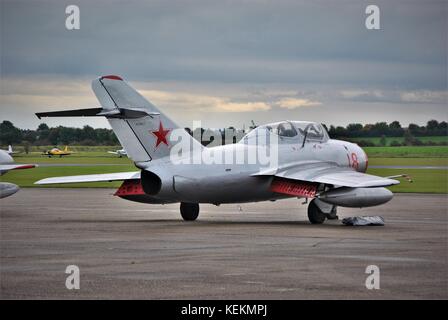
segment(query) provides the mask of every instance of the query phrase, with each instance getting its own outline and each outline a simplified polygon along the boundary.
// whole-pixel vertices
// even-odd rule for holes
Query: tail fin
[[[8,148],[8,153],[13,153],[13,150],[11,145],[9,145]]]
[[[68,146],[66,144],[64,151],[64,152],[68,152]]]
[[[106,116],[121,144],[126,150],[130,158],[135,162],[144,162],[164,157],[169,155],[172,144],[170,137],[172,131],[179,128],[176,124],[118,76],[104,76],[92,81],[92,88],[103,109],[101,113]],[[199,149],[203,147],[199,142],[189,135],[185,130],[181,129],[177,134],[182,139],[190,139],[190,145],[197,144]],[[114,116],[118,114],[122,116]]]

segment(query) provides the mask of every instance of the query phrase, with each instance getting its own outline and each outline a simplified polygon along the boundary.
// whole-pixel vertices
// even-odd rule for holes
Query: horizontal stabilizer
[[[128,157],[136,163],[145,163],[160,158],[169,157],[171,148],[178,142],[180,138],[184,141],[189,141],[192,150],[202,150],[203,146],[188,133],[177,125],[120,77],[115,75],[106,75],[92,81],[92,88],[100,103],[101,108],[56,111],[35,113],[38,118],[45,117],[90,117],[103,116],[107,119],[120,143],[125,149]]]
[[[108,110],[101,108],[91,108],[89,109],[80,109],[60,111],[46,112],[36,113],[36,116],[40,119],[43,117],[91,117],[104,116],[107,118],[115,118],[132,119],[136,119],[148,116],[153,117],[161,114],[158,112],[151,112],[142,108],[123,108]]]
[[[132,179],[140,179],[140,171],[135,172],[124,172],[103,174],[81,175],[73,176],[57,177],[42,179],[34,183],[39,185],[50,184],[74,183],[93,182],[101,182],[120,181]]]
[[[86,109],[82,109],[70,110],[62,111],[46,112],[36,113],[36,116],[40,119],[43,117],[64,117],[85,116],[87,117],[92,116],[98,116],[98,112],[99,113],[104,110],[101,108],[90,108]]]

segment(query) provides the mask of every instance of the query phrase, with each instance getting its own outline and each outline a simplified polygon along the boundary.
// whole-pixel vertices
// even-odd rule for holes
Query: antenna
[[[303,148],[306,142],[307,137],[309,129],[313,124],[311,123],[307,125],[304,130],[305,134],[304,135],[304,139],[302,145],[301,149],[302,148]]]

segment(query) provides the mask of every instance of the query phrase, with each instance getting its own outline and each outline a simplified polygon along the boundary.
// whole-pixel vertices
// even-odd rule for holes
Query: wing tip
[[[369,188],[384,187],[388,187],[399,184],[401,183],[397,180],[385,178],[382,179],[384,180],[378,180],[374,182],[368,183],[361,183],[351,187],[360,188]]]
[[[46,184],[45,181],[46,180],[48,179],[42,179],[40,180],[39,180],[33,183],[36,185],[39,185]]]
[[[20,165],[22,166],[15,168],[18,169],[29,169],[38,167],[38,165],[34,164],[23,164],[25,165]]]

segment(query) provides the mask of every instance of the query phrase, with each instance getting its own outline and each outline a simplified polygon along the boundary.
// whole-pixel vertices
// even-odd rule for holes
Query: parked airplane
[[[0,150],[0,176],[6,174],[9,170],[26,169],[33,168],[37,165],[31,164],[16,164],[13,159],[8,153],[8,152],[4,150]],[[10,183],[4,182],[0,182],[0,199],[7,197],[15,193],[20,189],[17,185]]]
[[[118,155],[121,159],[123,156],[127,156],[127,153],[125,149],[124,148],[114,151],[109,151],[107,152],[111,154],[115,154]]]
[[[327,219],[337,219],[336,207],[366,207],[380,205],[392,199],[393,193],[384,187],[399,184],[397,180],[391,179],[399,176],[385,178],[366,174],[368,162],[367,155],[357,144],[331,139],[321,124],[301,121],[285,121],[259,126],[250,132],[238,143],[208,148],[204,147],[184,130],[179,127],[118,76],[104,76],[92,81],[92,87],[102,107],[100,108],[37,113],[37,117],[92,116],[105,116],[118,138],[139,171],[51,178],[40,180],[36,184],[70,183],[120,180],[125,181],[114,195],[128,200],[147,203],[159,204],[180,202],[180,213],[184,220],[195,220],[198,216],[200,203],[220,204],[275,200],[291,197],[311,199],[308,208],[308,216],[311,223],[322,223]],[[222,152],[239,156],[239,155],[277,149],[278,159],[267,166],[259,160],[240,163],[232,161],[205,163],[201,160]],[[261,138],[267,135],[278,140],[278,145],[268,144]],[[187,142],[191,147],[187,150],[178,149],[179,142]],[[173,161],[173,155],[180,157]]]
[[[13,149],[11,145],[8,145],[8,150],[2,150],[4,151],[8,154],[11,155],[19,153],[20,152],[14,151],[13,150]]]
[[[64,150],[60,150],[59,148],[54,148],[50,150],[43,152],[42,155],[46,155],[51,158],[53,156],[58,156],[60,157],[72,154],[72,152],[68,150],[68,145],[67,147],[66,145]]]

